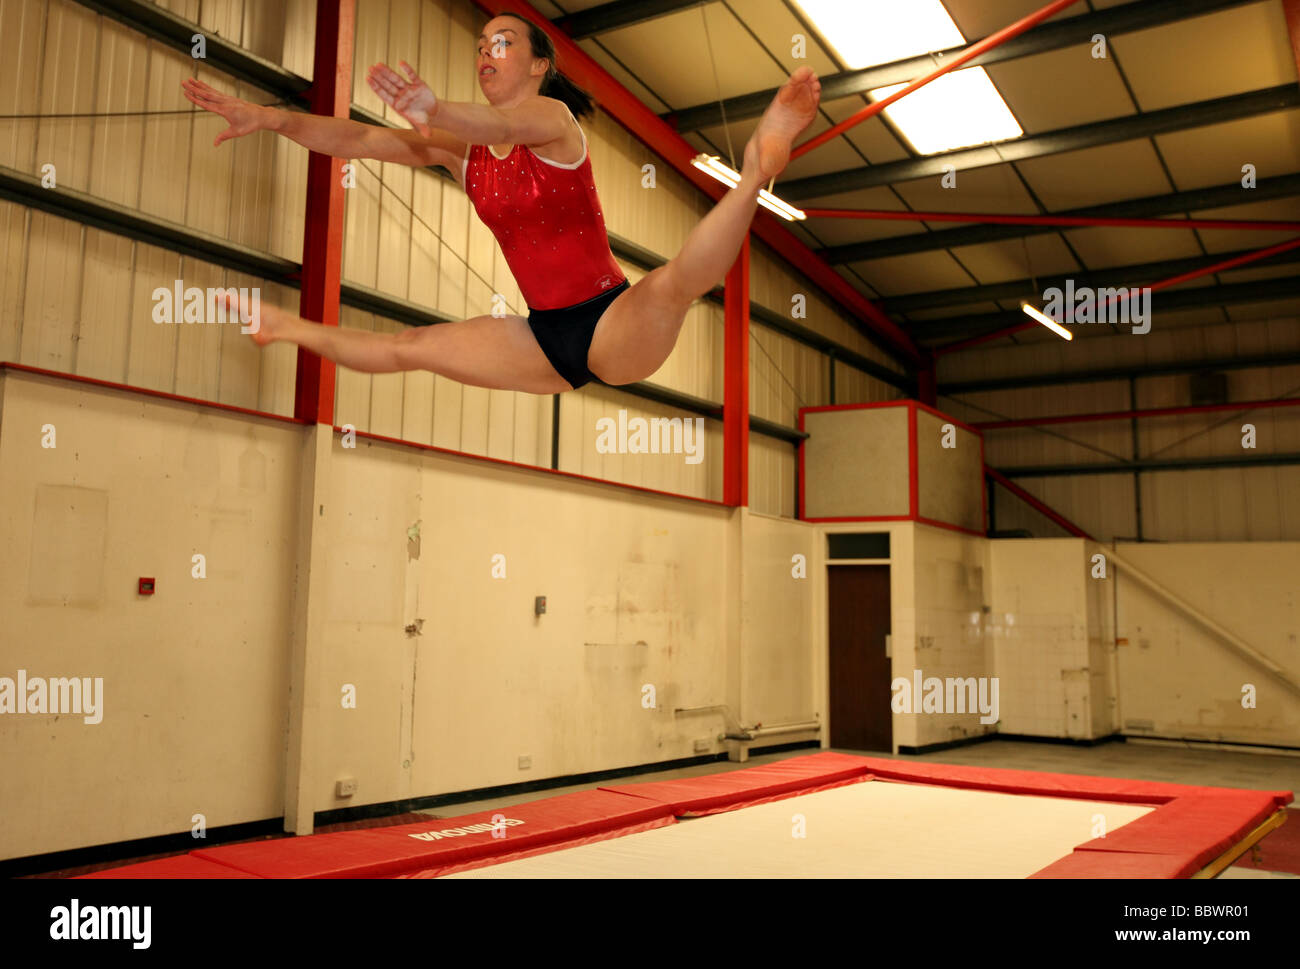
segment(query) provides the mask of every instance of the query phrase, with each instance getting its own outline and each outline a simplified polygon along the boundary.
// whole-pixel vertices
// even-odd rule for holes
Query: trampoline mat
[[[453,878],[548,877],[1028,877],[1096,836],[1099,822],[1108,833],[1154,810],[1150,806],[1063,798],[1031,796],[873,780],[709,816],[680,820],[677,824],[613,839],[444,876]]]

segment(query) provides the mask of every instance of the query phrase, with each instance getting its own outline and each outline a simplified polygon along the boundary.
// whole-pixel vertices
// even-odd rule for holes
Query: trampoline
[[[84,876],[88,878],[559,877],[826,877],[1177,878],[1214,876],[1284,820],[1291,793],[1189,786],[1141,781],[919,763],[820,752],[771,764],[688,779],[608,786],[460,817],[388,827],[216,847]]]
[[[1068,853],[1091,829],[1093,815],[1102,814],[1113,827],[1125,824],[1153,810],[1143,806],[1006,794],[920,785],[862,782],[675,824],[636,834],[486,867],[446,877],[746,877],[854,876],[868,873],[876,877],[1027,877]]]

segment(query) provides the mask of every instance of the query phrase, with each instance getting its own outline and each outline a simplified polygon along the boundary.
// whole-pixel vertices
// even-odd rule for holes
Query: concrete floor
[[[1300,757],[1207,749],[1199,746],[1146,742],[1109,743],[1091,747],[995,740],[918,756],[899,756],[834,748],[835,752],[905,760],[1138,779],[1197,785],[1290,791],[1300,790]],[[769,754],[754,754],[745,764],[720,761],[691,767],[638,775],[604,783],[626,784],[702,776],[760,765],[818,752],[813,748]],[[486,811],[591,788],[598,785],[583,784],[447,806],[421,813],[443,818]],[[1292,875],[1231,867],[1219,877],[1228,878],[1296,878]]]
[[[983,766],[1147,780],[1196,785],[1291,791],[1300,790],[1300,756],[1271,755],[1211,749],[1199,745],[1144,741],[1113,742],[1089,747],[1056,744],[995,740],[908,759],[942,763]]]

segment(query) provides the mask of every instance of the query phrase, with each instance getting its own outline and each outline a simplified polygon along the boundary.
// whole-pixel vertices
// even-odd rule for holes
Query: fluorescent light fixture
[[[851,69],[859,69],[962,46],[967,42],[940,0],[794,0],[818,31]],[[969,68],[950,73],[899,100],[883,111],[916,152],[925,155],[1020,137],[1023,132],[983,68]],[[908,86],[902,83],[870,91],[872,100],[881,100]],[[930,72],[918,69],[917,78]]]
[[[740,179],[739,173],[724,163],[717,157],[702,153],[694,157],[692,162],[695,167],[709,174],[733,188],[738,186]]]
[[[806,220],[806,213],[790,205],[764,189],[759,192],[758,203],[788,221]]]
[[[1022,310],[1033,319],[1047,327],[1068,341],[1073,340],[1073,335],[1056,322],[1038,310],[1027,303],[1021,303]]]
[[[943,76],[885,108],[884,112],[918,153],[925,155],[1020,137],[1023,131],[983,68],[976,67],[956,71]],[[877,101],[886,98],[908,85],[898,84],[870,91],[870,97]]]
[[[935,51],[962,46],[965,40],[940,0],[795,0],[796,4],[850,68],[857,69],[895,61]]]
[[[721,161],[718,157],[702,153],[692,159],[692,164],[732,188],[738,187],[741,179],[739,173]],[[758,200],[760,204],[788,221],[806,220],[806,213],[790,205],[764,189],[760,191]]]

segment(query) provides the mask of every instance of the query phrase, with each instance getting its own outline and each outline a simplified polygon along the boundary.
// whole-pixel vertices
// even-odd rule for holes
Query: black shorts
[[[622,283],[584,302],[565,308],[529,311],[528,323],[541,349],[556,371],[576,389],[590,382],[604,383],[587,368],[587,359],[595,329],[603,313],[621,293],[630,288],[630,282],[625,279]]]

